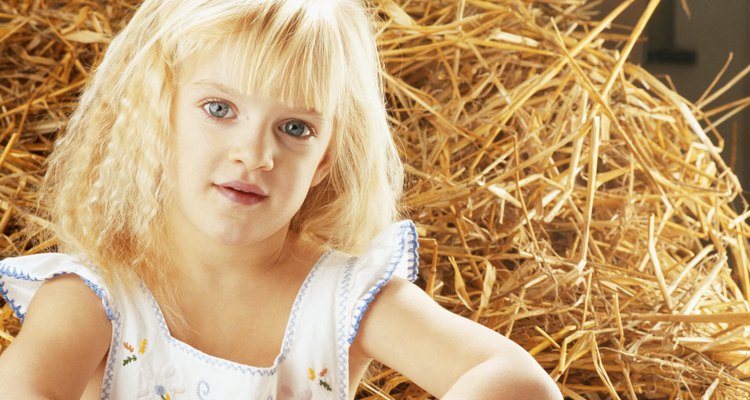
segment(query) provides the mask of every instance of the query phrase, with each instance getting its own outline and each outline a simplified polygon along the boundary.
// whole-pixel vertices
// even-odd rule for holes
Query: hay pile
[[[633,1],[625,1],[607,17],[593,13],[594,4],[578,0],[399,0],[380,0],[376,12],[383,18],[380,42],[388,73],[385,78],[393,125],[408,164],[409,186],[405,201],[421,233],[421,284],[441,305],[506,334],[530,351],[559,383],[566,396],[574,399],[595,398],[733,399],[750,398],[750,307],[750,280],[747,244],[749,211],[736,178],[721,158],[722,142],[715,128],[729,116],[750,105],[750,98],[710,110],[704,108],[725,90],[721,87],[705,97],[699,110],[638,66],[624,62],[658,1],[652,1],[631,35],[610,31],[610,23]],[[39,241],[46,222],[25,213],[33,209],[44,158],[75,100],[76,92],[134,2],[103,5],[81,1],[13,2],[0,4],[0,169],[0,248],[3,256],[45,251],[55,243]],[[391,370],[376,370],[360,389],[361,398],[429,398],[421,390]],[[10,335],[0,333],[0,346],[6,345]],[[9,319],[3,313],[0,332]]]

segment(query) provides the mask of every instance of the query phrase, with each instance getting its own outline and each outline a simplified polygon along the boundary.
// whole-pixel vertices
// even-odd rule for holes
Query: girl
[[[351,399],[369,363],[374,359],[395,368],[434,395],[446,399],[560,399],[556,385],[528,353],[501,335],[442,309],[412,283],[417,273],[416,233],[411,221],[397,221],[403,171],[387,125],[373,31],[364,6],[357,0],[146,0],[111,44],[51,158],[43,194],[63,252],[7,259],[0,262],[0,291],[24,323],[21,333],[0,359],[0,385],[7,399]]]

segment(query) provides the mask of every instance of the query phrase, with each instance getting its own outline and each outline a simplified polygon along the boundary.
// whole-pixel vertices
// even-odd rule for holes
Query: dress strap
[[[403,278],[413,282],[417,279],[418,269],[418,246],[416,228],[412,221],[404,220],[391,225],[375,237],[363,255],[358,258],[353,267],[353,279],[352,292],[355,302],[349,329],[348,342],[353,343],[365,312],[380,290],[395,276]]]
[[[417,238],[416,228],[411,221],[405,220],[390,225],[373,239],[365,252],[359,257],[350,256],[341,262],[344,264],[340,272],[336,290],[335,311],[337,361],[339,381],[337,389],[339,399],[347,399],[349,395],[349,350],[356,337],[362,319],[371,303],[382,288],[396,276],[413,281],[417,278],[418,267]]]
[[[56,253],[44,253],[40,254],[3,259],[0,263],[0,293],[13,310],[18,318],[23,321],[29,305],[34,295],[45,281],[61,275],[72,274],[79,276],[86,284],[101,300],[107,315],[110,320],[114,319],[114,314],[110,305],[111,301],[110,293],[102,278],[94,266],[87,264],[72,256]]]

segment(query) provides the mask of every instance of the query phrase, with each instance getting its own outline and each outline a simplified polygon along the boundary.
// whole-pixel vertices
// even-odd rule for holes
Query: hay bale
[[[387,72],[384,77],[393,126],[407,164],[409,183],[405,201],[421,232],[421,286],[443,306],[511,337],[530,351],[558,382],[569,398],[750,398],[749,306],[750,278],[748,271],[748,207],[736,177],[721,158],[723,143],[716,126],[750,104],[749,98],[724,107],[706,108],[717,96],[706,95],[699,109],[627,59],[657,1],[650,2],[640,23],[625,35],[607,28],[632,1],[626,1],[609,15],[596,16],[592,4],[580,0],[410,1],[380,0],[374,11],[382,18],[379,40]],[[47,223],[32,215],[45,155],[75,101],[75,94],[136,1],[99,5],[73,0],[52,4],[12,2],[0,5],[0,71],[11,71],[0,75],[0,212],[0,248],[3,256],[47,251],[55,244],[42,235]],[[360,398],[430,398],[392,370],[376,368],[360,389]],[[6,345],[12,331],[0,336],[0,345]]]

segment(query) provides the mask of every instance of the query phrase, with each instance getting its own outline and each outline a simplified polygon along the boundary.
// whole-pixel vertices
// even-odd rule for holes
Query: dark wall
[[[638,46],[631,57],[632,62],[640,64],[653,74],[659,76],[669,75],[677,91],[688,100],[694,102],[698,100],[722,68],[731,53],[733,57],[731,64],[717,86],[721,87],[750,64],[750,0],[687,0],[691,15],[687,16],[678,0],[662,0],[645,31],[647,41]],[[733,151],[736,155],[734,171],[739,177],[747,197],[750,190],[750,107],[746,109],[717,127],[725,140],[723,157],[729,164]],[[713,102],[704,106],[705,111],[738,99],[750,97],[750,74],[724,95]],[[648,0],[637,0],[616,23],[634,26],[648,4]],[[600,8],[602,12],[607,12],[622,2],[611,0],[605,0]],[[736,144],[733,144],[732,131],[736,133]]]

